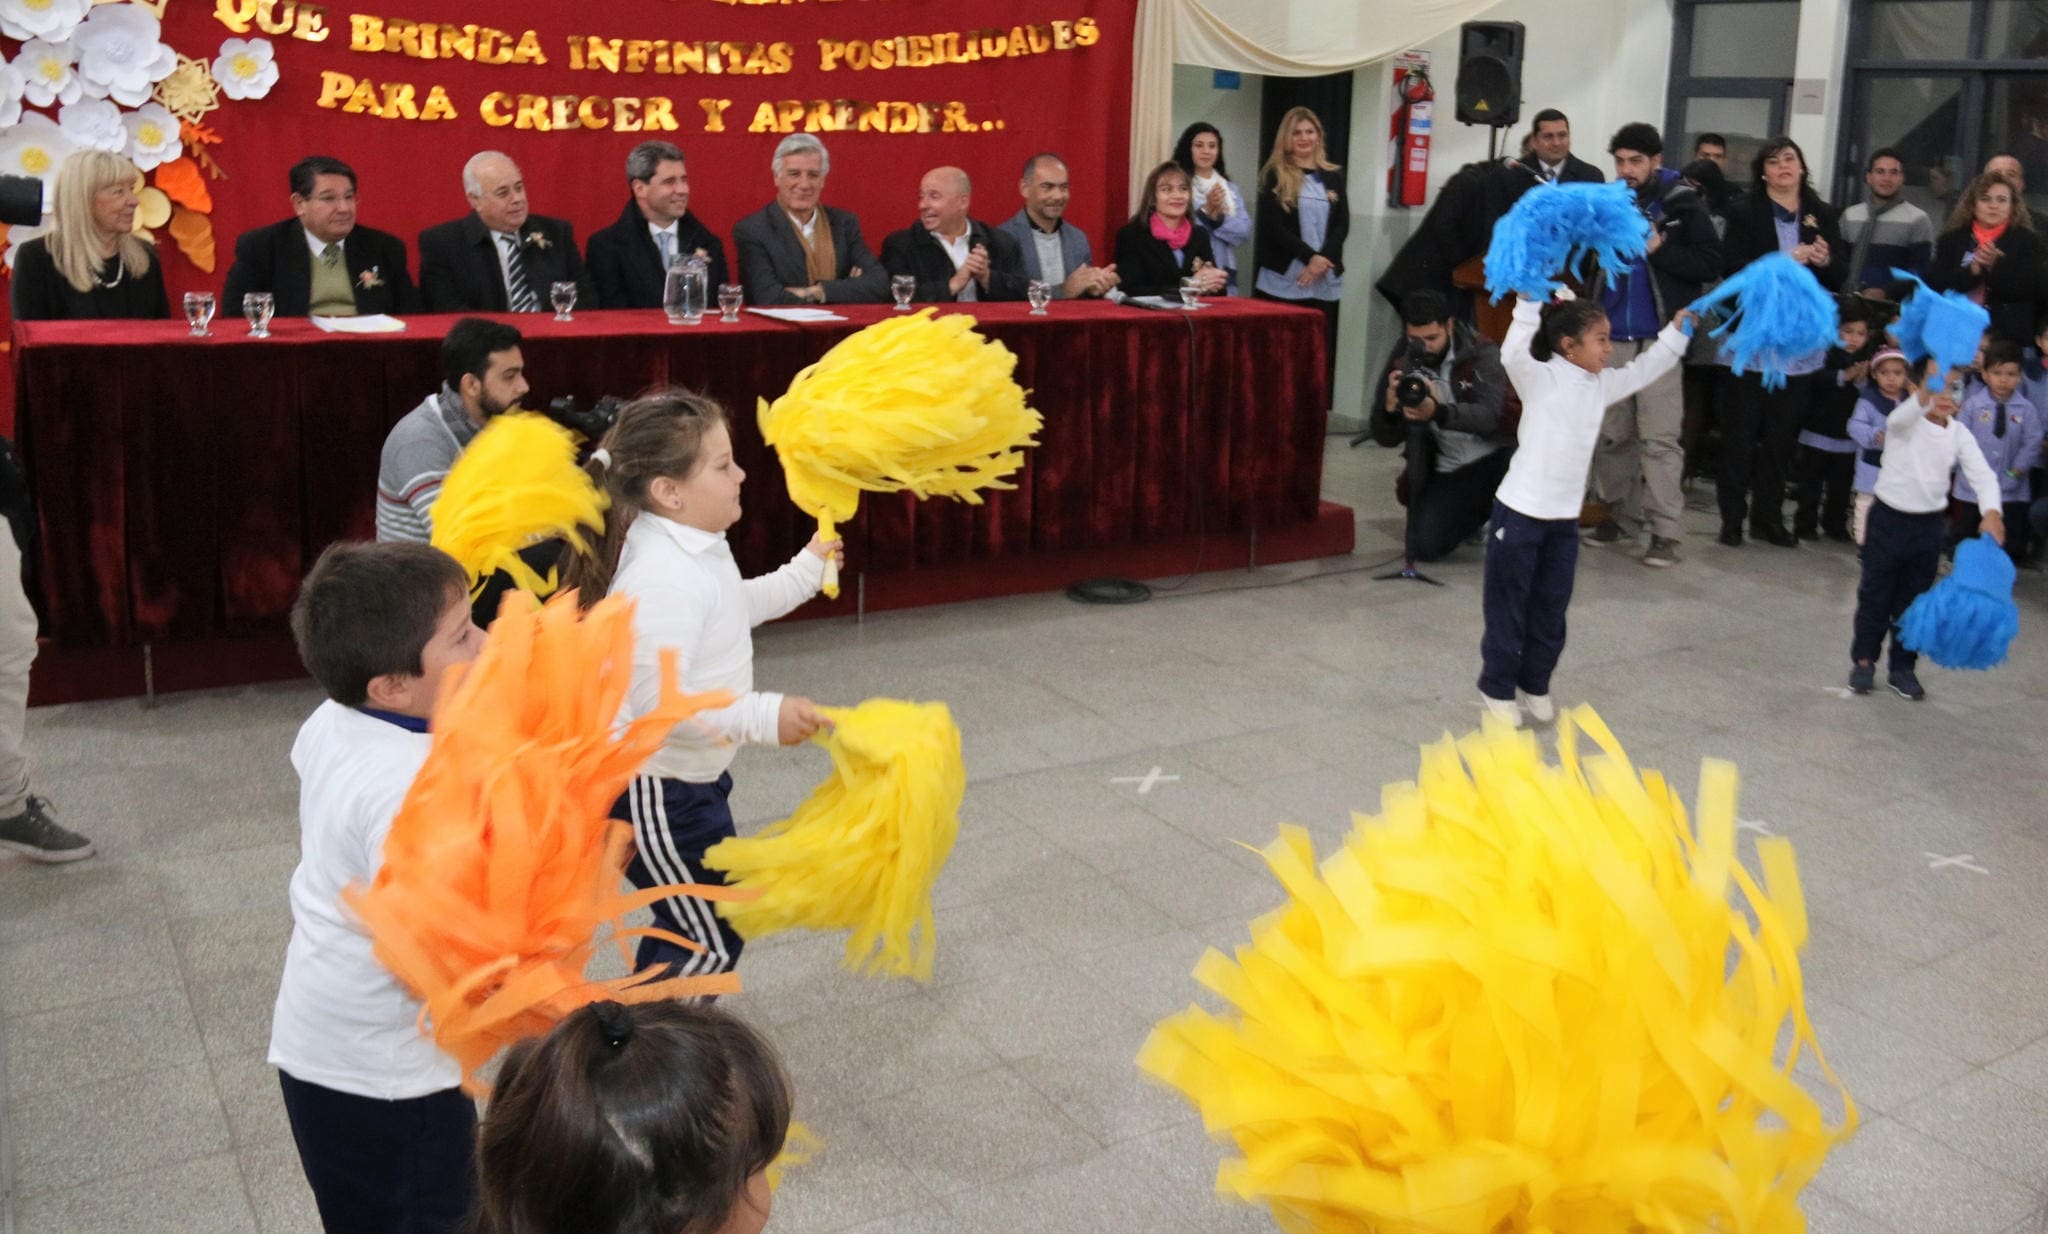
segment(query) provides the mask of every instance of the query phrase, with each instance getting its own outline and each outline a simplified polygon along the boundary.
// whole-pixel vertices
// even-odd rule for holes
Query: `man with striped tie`
[[[626,158],[625,171],[631,196],[618,221],[590,236],[585,259],[605,308],[661,308],[667,269],[672,263],[697,255],[707,261],[710,289],[730,281],[722,242],[689,211],[690,181],[682,149],[666,141],[650,140],[636,145]]]
[[[577,308],[599,308],[596,290],[582,263],[570,222],[530,213],[521,169],[505,153],[487,151],[475,155],[463,166],[462,183],[472,212],[465,217],[430,228],[420,235],[420,291],[428,311],[538,312],[551,309],[550,288],[557,281],[577,284]]]

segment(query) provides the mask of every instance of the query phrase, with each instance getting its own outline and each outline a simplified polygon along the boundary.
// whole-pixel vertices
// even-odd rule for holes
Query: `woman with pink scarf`
[[[1147,178],[1138,213],[1116,234],[1115,261],[1121,289],[1127,296],[1178,296],[1183,278],[1196,278],[1201,295],[1221,295],[1228,280],[1227,272],[1217,265],[1207,230],[1196,226],[1191,216],[1192,190],[1188,173],[1176,163],[1167,162],[1154,169]]]

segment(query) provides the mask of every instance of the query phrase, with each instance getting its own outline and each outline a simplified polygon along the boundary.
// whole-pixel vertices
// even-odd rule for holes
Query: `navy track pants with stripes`
[[[632,824],[637,852],[626,873],[637,888],[686,883],[726,884],[724,874],[701,866],[706,849],[736,833],[728,801],[733,782],[729,772],[710,785],[654,776],[636,776],[613,808],[610,816]],[[669,896],[652,905],[654,924],[703,945],[704,951],[689,950],[663,939],[641,938],[636,952],[636,972],[658,965],[669,966],[668,976],[707,975],[734,970],[745,943],[709,901],[686,896]]]

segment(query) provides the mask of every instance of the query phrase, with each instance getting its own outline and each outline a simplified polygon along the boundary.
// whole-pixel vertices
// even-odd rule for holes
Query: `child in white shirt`
[[[827,724],[811,699],[754,690],[751,627],[785,615],[820,591],[825,562],[842,544],[817,538],[772,574],[742,581],[724,533],[741,515],[740,490],[745,474],[735,460],[725,413],[715,401],[675,389],[643,396],[624,406],[592,459],[593,474],[610,497],[604,538],[594,555],[575,558],[566,574],[587,608],[608,593],[636,598],[633,677],[623,719],[652,711],[660,695],[660,652],[676,649],[685,691],[730,690],[738,701],[677,726],[611,812],[633,826],[637,851],[627,875],[640,888],[689,883],[724,884],[723,875],[702,865],[704,850],[736,833],[728,801],[733,782],[728,770],[741,743],[799,744]],[[698,943],[701,951],[645,936],[638,947],[636,970],[665,964],[669,977],[718,973],[734,969],[744,942],[707,901],[673,895],[653,905],[656,926]]]
[[[1849,687],[1857,694],[1868,694],[1874,685],[1876,659],[1889,631],[1891,638],[1888,685],[1898,696],[1920,702],[1926,695],[1916,676],[1917,655],[1898,644],[1897,622],[1912,601],[1934,584],[1944,544],[1951,472],[1958,466],[1977,492],[1998,492],[1998,481],[1969,430],[1952,419],[1958,412],[1958,399],[1938,384],[1931,359],[1923,364],[1921,389],[1909,391],[1887,415],[1874,502],[1867,520],[1854,629]],[[1986,506],[1980,525],[1983,533],[2003,545],[2006,531],[2000,509]],[[1960,385],[1962,369],[1953,374]]]
[[[291,619],[302,660],[329,696],[302,725],[290,757],[299,776],[302,857],[288,889],[294,924],[273,1017],[267,1061],[277,1067],[295,1144],[326,1230],[391,1234],[437,1234],[458,1229],[473,1196],[474,1102],[459,1089],[460,1067],[418,1027],[422,1005],[375,957],[370,936],[340,901],[345,887],[370,884],[381,867],[385,837],[430,748],[426,721],[448,668],[475,658],[485,636],[472,622],[466,574],[454,560],[424,543],[337,544],[324,552],[302,585]]]
[[[1595,300],[1540,303],[1521,300],[1501,352],[1502,363],[1522,402],[1518,449],[1496,494],[1487,552],[1484,595],[1485,627],[1479,688],[1488,711],[1519,724],[1518,688],[1534,720],[1548,724],[1556,714],[1549,695],[1550,679],[1563,649],[1579,544],[1577,525],[1590,465],[1606,410],[1676,368],[1685,353],[1692,313],[1681,311],[1659,336],[1656,345],[1622,368],[1605,367],[1612,348],[1608,320]]]

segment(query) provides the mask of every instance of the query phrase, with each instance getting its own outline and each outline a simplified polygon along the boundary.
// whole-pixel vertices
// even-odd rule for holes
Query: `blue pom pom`
[[[1572,183],[1539,184],[1527,191],[1495,226],[1485,261],[1486,284],[1495,303],[1511,292],[1527,299],[1547,299],[1560,287],[1562,274],[1584,275],[1588,258],[1597,259],[1605,270],[1623,270],[1647,253],[1649,222],[1636,204],[1634,190],[1620,181],[1600,184]]]
[[[1725,339],[1733,371],[1739,375],[1755,369],[1766,388],[1783,388],[1788,365],[1824,351],[1839,338],[1838,310],[1834,298],[1806,268],[1784,253],[1777,253],[1755,260],[1690,306],[1695,313],[1732,301],[1737,305],[1732,316],[1712,334]]]
[[[1952,369],[1973,364],[1983,334],[1991,322],[1988,311],[1959,292],[1936,293],[1912,273],[1894,268],[1894,277],[1914,283],[1914,290],[1904,302],[1894,330],[1902,351],[1915,366],[1931,354],[1937,362],[1938,382]]]
[[[2008,555],[1990,539],[1980,536],[1958,544],[1951,573],[1914,601],[1899,621],[1900,643],[1948,669],[1983,670],[2002,664],[2019,629],[2019,614],[2012,595],[2016,571]]]

